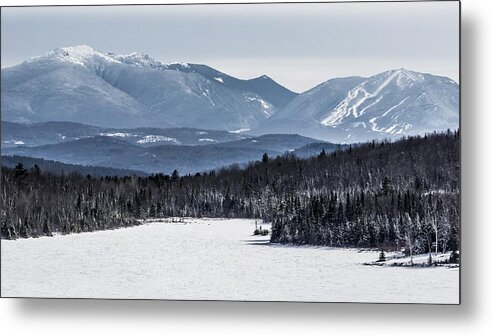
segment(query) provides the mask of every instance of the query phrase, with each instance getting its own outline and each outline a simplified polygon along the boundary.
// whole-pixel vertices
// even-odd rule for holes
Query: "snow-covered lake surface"
[[[378,252],[358,252],[354,250],[307,247],[297,247],[268,244],[268,237],[252,236],[254,220],[237,219],[233,220],[204,219],[189,220],[185,223],[147,223],[141,226],[116,230],[51,237],[35,238],[1,242],[1,296],[76,298],[120,298],[153,299],[298,301],[429,303],[459,303],[459,270],[444,268],[410,268],[367,266],[361,264],[378,259]]]

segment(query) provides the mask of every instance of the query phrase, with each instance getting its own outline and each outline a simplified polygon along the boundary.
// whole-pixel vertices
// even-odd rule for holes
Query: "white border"
[[[492,54],[491,49],[492,23],[488,1],[462,0],[462,160],[463,184],[462,234],[464,253],[462,273],[462,306],[322,304],[240,303],[216,302],[175,302],[44,300],[0,299],[0,331],[5,335],[128,335],[169,335],[180,334],[207,335],[312,335],[317,334],[332,335],[484,335],[490,332],[492,289],[490,242],[492,235],[492,225],[490,215],[492,187],[491,146],[492,108],[489,104]],[[131,0],[50,1],[0,0],[0,5],[103,4],[139,3]],[[166,3],[166,1],[147,0],[142,3]],[[175,0],[167,3],[182,3],[187,1]],[[231,0],[214,2],[236,2]],[[208,2],[196,0],[192,2]]]

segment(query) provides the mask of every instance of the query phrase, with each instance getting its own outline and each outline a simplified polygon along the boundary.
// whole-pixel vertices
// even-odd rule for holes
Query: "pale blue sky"
[[[30,57],[40,55],[58,47],[87,44],[103,52],[129,53],[135,51],[144,52],[162,61],[178,61],[207,64],[239,78],[251,78],[266,74],[292,90],[301,92],[333,77],[356,75],[368,76],[385,70],[404,67],[413,70],[443,75],[459,81],[459,23],[458,2],[352,3],[318,4],[154,6],[2,8],[1,39],[2,68],[14,65]]]

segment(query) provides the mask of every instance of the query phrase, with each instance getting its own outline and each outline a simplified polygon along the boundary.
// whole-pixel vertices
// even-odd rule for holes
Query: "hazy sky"
[[[321,4],[151,6],[2,8],[1,23],[1,67],[8,67],[58,47],[86,44],[104,52],[129,53],[135,51],[144,52],[161,61],[179,61],[206,64],[239,78],[251,78],[266,74],[293,91],[301,92],[331,78],[354,75],[368,76],[385,70],[404,67],[413,70],[443,75],[459,81],[459,23],[458,2],[439,2],[414,3],[345,3]]]

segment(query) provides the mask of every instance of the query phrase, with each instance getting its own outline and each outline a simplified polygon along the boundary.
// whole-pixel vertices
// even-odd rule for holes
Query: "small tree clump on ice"
[[[255,229],[253,235],[260,235],[265,236],[269,234],[270,233],[268,229],[263,229],[261,225],[260,225],[258,229],[257,221],[255,221]]]
[[[378,262],[384,262],[386,261],[386,257],[383,249],[381,249],[381,253],[380,251]]]

